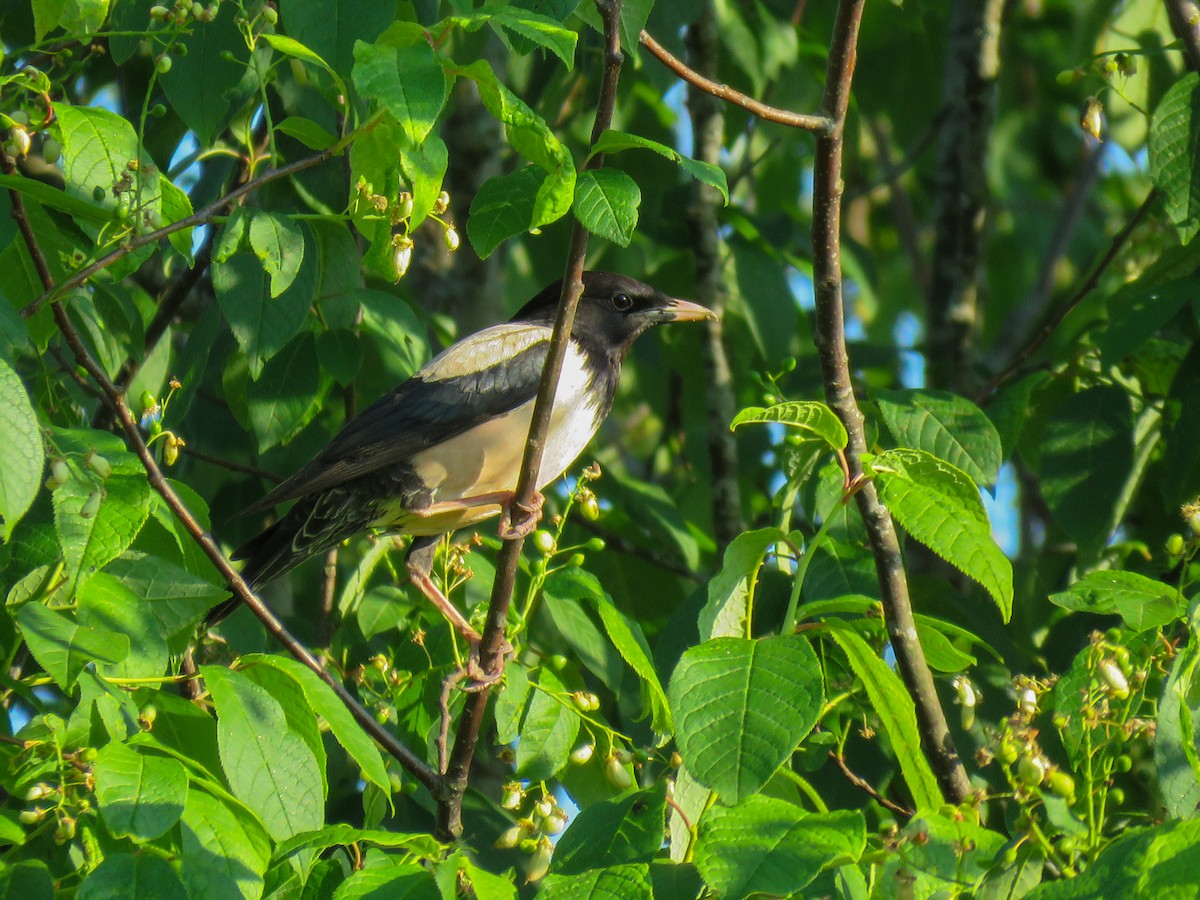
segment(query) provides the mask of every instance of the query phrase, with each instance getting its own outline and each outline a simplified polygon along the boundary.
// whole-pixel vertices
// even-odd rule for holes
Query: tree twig
[[[114,411],[129,444],[142,463],[151,487],[162,496],[176,517],[229,584],[232,592],[244,602],[285,649],[322,679],[335,693],[367,733],[373,738],[425,787],[433,793],[437,791],[439,780],[437,773],[412,751],[379,725],[338,680],[332,677],[315,657],[286,630],[282,623],[255,594],[188,509],[163,475],[145,441],[124,397],[86,348],[62,304],[54,302],[52,309],[59,330],[75,358],[101,390]],[[25,210],[21,192],[9,188],[12,210],[37,272],[48,297],[58,292]],[[11,176],[16,164],[0,149],[0,169]]]
[[[1164,0],[1172,31],[1181,42],[1190,67],[1193,71],[1200,72],[1200,8],[1194,0]]]
[[[589,234],[579,222],[574,223],[558,310],[535,404],[515,494],[514,511],[531,507],[555,395],[581,290]],[[490,692],[488,684],[468,694],[444,775],[438,799],[436,834],[442,840],[455,840],[462,832],[462,803]],[[524,537],[505,540],[499,554],[479,655],[480,664],[487,679],[499,678],[504,658],[507,619]],[[604,24],[605,55],[602,81],[592,133],[592,146],[611,124],[622,60],[619,30],[620,0],[595,0]],[[603,166],[603,154],[596,154],[587,161],[585,169]]]
[[[827,132],[833,125],[827,116],[796,113],[767,105],[726,85],[714,81],[695,71],[668,51],[643,29],[639,36],[640,43],[663,64],[686,82],[703,91],[742,108],[765,120],[821,134]]]
[[[198,449],[190,444],[186,444],[180,448],[182,453],[203,462],[231,471],[239,472],[255,476],[275,484],[281,483],[284,479],[278,475],[262,468],[217,456]]]
[[[843,137],[856,52],[858,30],[865,0],[840,0],[837,8],[821,111],[833,126],[816,141],[812,235],[816,316],[815,337],[827,401],[846,428],[849,438],[845,454],[851,481],[859,481],[863,473],[862,457],[867,449],[863,416],[853,392],[846,347],[840,249]],[[902,677],[915,704],[923,749],[949,802],[964,801],[969,793],[969,781],[954,746],[916,630],[900,548],[892,518],[880,501],[873,482],[865,481],[856,496],[876,567],[888,631]]]
[[[847,780],[853,785],[867,794],[877,803],[907,820],[915,815],[914,811],[893,802],[882,795],[868,782],[852,770],[842,754],[834,750],[830,750],[829,755]]]

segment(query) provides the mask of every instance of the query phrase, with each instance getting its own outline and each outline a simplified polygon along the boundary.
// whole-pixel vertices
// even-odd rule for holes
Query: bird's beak
[[[715,312],[701,305],[685,300],[672,298],[664,311],[667,321],[695,321],[714,320],[718,318]]]

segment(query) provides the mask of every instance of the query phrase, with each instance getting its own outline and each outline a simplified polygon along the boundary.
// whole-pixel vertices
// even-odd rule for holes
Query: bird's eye
[[[633,303],[632,299],[626,293],[618,293],[613,296],[611,300],[613,307],[617,310],[623,312],[628,310],[632,307]]]

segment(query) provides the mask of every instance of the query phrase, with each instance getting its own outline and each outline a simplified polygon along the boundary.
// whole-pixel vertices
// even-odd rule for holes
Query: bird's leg
[[[536,527],[541,517],[545,496],[539,491],[535,491],[528,506],[517,501],[514,495],[504,507],[498,528],[498,535],[505,540],[527,537]]]
[[[477,649],[481,636],[430,579],[435,548],[441,535],[415,537],[405,558],[405,565],[411,581],[451,624],[461,634]]]

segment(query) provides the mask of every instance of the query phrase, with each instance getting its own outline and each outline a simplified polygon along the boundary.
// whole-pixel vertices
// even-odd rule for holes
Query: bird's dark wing
[[[487,328],[453,345],[389,394],[379,399],[342,428],[327,447],[307,465],[247,509],[248,514],[297,498],[311,495],[404,462],[415,454],[529,402],[536,396],[551,329],[525,324],[508,323]]]

